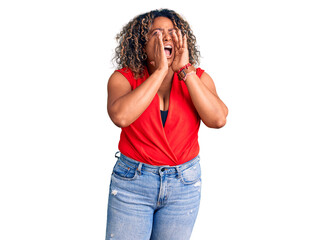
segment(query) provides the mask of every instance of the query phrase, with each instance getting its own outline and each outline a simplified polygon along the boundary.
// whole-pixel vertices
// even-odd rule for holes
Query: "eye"
[[[154,36],[157,35],[158,32],[160,32],[160,30],[157,30],[153,31],[152,35]]]

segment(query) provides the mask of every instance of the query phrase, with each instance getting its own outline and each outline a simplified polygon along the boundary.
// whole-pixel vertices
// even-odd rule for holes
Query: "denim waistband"
[[[139,172],[142,171],[147,171],[158,174],[162,172],[165,174],[170,174],[179,173],[189,168],[194,165],[198,162],[200,161],[200,155],[198,155],[194,158],[183,164],[179,165],[172,166],[166,165],[157,166],[144,163],[135,160],[124,155],[118,151],[115,156],[119,160],[128,165],[132,167],[137,168]],[[117,156],[117,153],[120,153],[120,156]]]

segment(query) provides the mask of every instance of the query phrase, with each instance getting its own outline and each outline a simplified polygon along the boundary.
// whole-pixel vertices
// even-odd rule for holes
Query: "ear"
[[[155,67],[155,61],[152,61],[149,63]]]

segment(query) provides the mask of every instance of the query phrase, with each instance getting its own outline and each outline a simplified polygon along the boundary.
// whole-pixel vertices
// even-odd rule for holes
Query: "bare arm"
[[[223,127],[226,123],[226,118],[228,114],[228,109],[226,106],[218,96],[216,90],[215,85],[212,79],[208,74],[204,72],[200,78],[195,74],[190,75],[187,77],[185,82],[187,86],[189,92],[193,103],[199,115],[204,123],[208,127],[215,128],[219,128]]]
[[[168,71],[168,67],[161,36],[160,34],[156,36],[155,43],[156,48],[155,59],[156,69],[152,75],[148,78],[138,87],[132,91],[128,81],[121,73],[117,72],[113,73],[110,78],[108,84],[108,98],[107,107],[108,113],[112,121],[119,127],[127,127],[137,119],[145,110],[150,104],[156,94]]]
[[[223,127],[226,123],[226,118],[228,114],[228,110],[225,104],[221,100],[218,96],[216,90],[215,85],[212,79],[208,74],[204,72],[200,79],[196,74],[192,74],[187,77],[185,82],[187,86],[189,92],[193,103],[199,115],[206,126],[213,128],[219,128]],[[173,34],[173,40],[175,44],[176,55],[175,59],[173,63],[173,67],[174,71],[176,71],[187,64],[189,62],[187,40],[186,35],[182,36],[181,32],[179,31]]]
[[[127,127],[139,117],[145,110],[149,105],[153,99],[163,80],[166,74],[162,72],[155,71],[150,77],[137,88],[132,91],[130,85],[128,81],[121,73],[117,72],[113,73],[109,80],[108,87],[108,103],[107,105],[108,113],[112,121],[119,127]]]

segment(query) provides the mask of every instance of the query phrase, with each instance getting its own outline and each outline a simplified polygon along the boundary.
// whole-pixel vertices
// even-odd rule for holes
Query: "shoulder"
[[[114,71],[110,77],[108,83],[108,89],[109,91],[113,89],[119,88],[131,88],[131,80],[130,75],[129,75],[131,71],[124,68],[123,69],[119,69]]]
[[[115,70],[113,74],[111,76],[109,80],[109,84],[111,84],[114,82],[118,83],[120,82],[124,82],[125,85],[129,85],[133,87],[135,85],[136,79],[135,79],[133,71],[129,68],[125,67],[120,69]]]
[[[201,78],[201,77],[204,72],[204,70],[199,67],[197,68],[196,69],[196,73],[199,78]]]
[[[126,67],[123,67],[125,68],[115,70],[114,74],[117,74],[118,73],[122,75],[127,79],[129,80],[134,79],[134,75],[132,71],[130,71],[132,70]]]
[[[202,82],[206,82],[208,83],[213,81],[212,79],[207,72],[204,72],[206,71],[199,67],[197,68],[196,69],[196,75],[200,78]]]
[[[212,78],[208,73],[201,69],[201,68],[197,68],[197,74],[201,81],[205,84],[207,88],[213,92],[213,93],[217,95],[216,90],[216,88],[214,82]],[[198,69],[201,73],[200,77],[198,74],[198,73]]]
[[[129,68],[125,67],[124,68],[116,70],[115,70],[114,74],[119,76],[120,75],[121,75],[126,78],[132,87],[134,88],[139,85],[149,77],[149,74],[147,68],[145,67],[143,71],[143,75],[138,77],[135,77],[135,75],[133,71]]]

